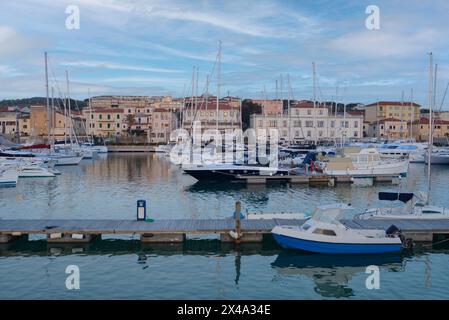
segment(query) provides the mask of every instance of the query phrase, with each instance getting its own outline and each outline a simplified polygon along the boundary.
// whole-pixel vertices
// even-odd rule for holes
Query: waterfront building
[[[0,134],[14,136],[16,136],[18,132],[20,136],[28,136],[30,132],[30,117],[29,113],[26,113],[18,111],[5,111],[0,113]]]
[[[386,101],[381,101],[369,104],[364,107],[365,113],[365,121],[372,123],[377,122],[381,120],[388,119],[398,119],[404,122],[408,122],[418,120],[420,117],[420,105],[414,102],[408,102]]]
[[[177,113],[173,111],[166,108],[157,108],[153,110],[152,115],[150,120],[150,124],[148,132],[148,139],[150,143],[168,143],[170,139],[170,135],[172,131],[178,128],[178,122]]]
[[[372,137],[372,138],[393,140],[398,139],[410,139],[409,123],[406,121],[402,121],[396,118],[386,118],[380,120],[369,123],[368,128],[367,137]]]
[[[261,100],[251,99],[250,101],[261,106],[262,108],[262,114],[271,115],[282,115],[283,113],[283,101],[279,99],[269,100]]]
[[[353,139],[360,139],[363,135],[363,116],[347,114],[345,115],[337,114],[337,115],[329,113],[329,109],[324,104],[316,103],[315,108],[313,102],[301,101],[290,107],[290,116],[287,112],[281,115],[265,115],[253,114],[250,119],[250,127],[256,130],[263,129],[279,129],[279,138],[288,141],[309,141],[330,140],[337,141]]]
[[[79,136],[85,135],[85,125],[83,117],[79,113],[72,111],[71,117],[64,115],[60,110],[56,110],[51,113],[50,119],[51,123],[50,125],[53,129],[53,134],[57,139],[66,136],[68,136],[73,133]],[[30,106],[30,128],[29,135],[37,137],[48,137],[47,109],[46,106],[40,105]]]
[[[429,124],[429,119],[426,117],[422,117],[418,120],[413,122],[413,134],[416,141],[428,141],[430,125]],[[438,119],[434,119],[434,124],[433,135],[434,139],[442,139],[444,140],[449,139],[449,120],[445,120],[436,118]]]
[[[86,120],[87,133],[92,136],[110,137],[120,135],[128,130],[128,125],[126,122],[127,119],[124,113],[124,108],[86,108],[83,113]]]
[[[241,129],[242,121],[240,110],[240,103],[238,105],[220,101],[217,116],[217,111],[216,98],[214,103],[214,101],[206,103],[198,103],[198,106],[187,104],[183,113],[182,127],[190,132],[194,121],[197,121],[201,122],[201,127],[202,131],[207,130],[213,130],[217,129],[217,121],[218,123],[218,130],[223,134],[225,130],[236,129]]]

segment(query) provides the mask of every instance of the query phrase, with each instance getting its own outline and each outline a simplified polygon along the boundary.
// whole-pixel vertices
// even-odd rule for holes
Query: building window
[[[294,123],[294,127],[301,127],[301,121],[299,120],[295,120]]]
[[[313,121],[306,121],[305,126],[308,127],[313,127]]]
[[[111,119],[111,115],[109,113],[107,116],[108,121],[109,120]]]
[[[116,117],[118,119],[120,119],[120,114],[117,114]]]
[[[358,121],[354,121],[354,127],[357,128],[358,128]]]
[[[283,130],[282,134],[284,137],[287,136],[287,131],[285,130]]]
[[[100,128],[102,128],[102,124],[100,122],[99,127]]]
[[[102,119],[102,115],[100,113],[99,117],[100,121]]]
[[[258,122],[258,126],[261,127],[263,127],[263,120],[259,120]]]
[[[120,124],[118,122],[116,125],[117,128],[120,128]]]
[[[307,137],[311,137],[311,131],[307,131]]]
[[[331,127],[334,128],[335,126],[335,121],[332,120],[331,123]]]
[[[110,129],[111,126],[109,122],[107,125],[108,130],[109,129]]]
[[[318,121],[318,127],[322,127],[320,128],[324,127],[324,121]]]
[[[310,109],[308,109],[307,112],[308,115],[311,115],[312,114],[312,110]]]
[[[285,119],[283,122],[283,127],[287,127],[288,125],[287,126],[287,122]]]
[[[354,137],[358,137],[358,131],[354,131]]]

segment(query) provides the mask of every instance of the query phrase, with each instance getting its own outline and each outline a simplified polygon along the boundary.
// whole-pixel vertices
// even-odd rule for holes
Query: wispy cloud
[[[179,73],[183,71],[178,70],[153,67],[139,66],[121,64],[108,62],[94,61],[68,61],[58,63],[62,66],[80,67],[89,68],[99,68],[115,70],[123,70],[144,72],[165,73]]]

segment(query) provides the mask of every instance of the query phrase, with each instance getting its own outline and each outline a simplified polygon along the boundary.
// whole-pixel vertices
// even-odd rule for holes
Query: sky
[[[220,71],[220,84],[221,96],[226,95],[259,99],[276,97],[276,80],[283,83],[282,98],[309,99],[313,97],[312,62],[316,65],[316,99],[368,103],[382,100],[409,101],[412,89],[414,100],[426,107],[429,83],[429,52],[433,52],[437,73],[436,106],[440,107],[449,78],[449,2],[445,0],[421,1],[417,0],[399,1],[392,0],[348,1],[297,0],[291,1],[149,0],[22,0],[0,2],[0,99],[12,99],[45,95],[44,52],[48,51],[50,84],[60,98],[66,94],[65,70],[69,73],[71,97],[80,99],[100,95],[158,95],[187,96],[192,93],[192,75],[194,66],[198,68],[199,82],[199,93],[204,92],[206,79],[209,74],[209,92],[215,95],[217,91],[217,69],[215,64],[220,40],[222,44]],[[67,8],[70,4],[79,7],[79,29],[66,28]],[[365,23],[370,14],[365,11],[370,4],[379,7],[379,29],[369,30]],[[449,97],[443,102],[443,109],[449,110]]]

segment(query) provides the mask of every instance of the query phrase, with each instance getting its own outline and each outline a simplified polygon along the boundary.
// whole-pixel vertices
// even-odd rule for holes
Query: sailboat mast
[[[218,122],[219,116],[219,109],[220,89],[220,79],[221,73],[220,75],[221,69],[221,48],[222,44],[220,39],[219,41],[219,48],[217,58],[217,91],[216,110],[216,126],[217,134],[219,131],[219,126]]]
[[[287,75],[288,93],[288,101],[287,105],[288,111],[288,142],[290,146],[291,144],[291,105],[291,91],[290,77],[288,73]]]
[[[49,93],[49,89],[48,70],[48,59],[47,52],[44,53],[45,65],[45,77],[46,97],[46,109],[47,121],[47,125],[48,141],[50,141],[50,108]]]
[[[66,119],[68,116],[69,126],[69,134],[70,144],[72,144],[72,133],[71,114],[71,107],[70,96],[69,79],[68,72],[66,69],[65,74],[66,72],[67,93],[67,112]]]
[[[51,101],[50,118],[50,124],[51,142],[51,146],[54,142],[54,112],[55,108],[54,101],[54,87],[51,87]]]
[[[413,136],[413,127],[414,115],[413,98],[413,89],[412,87],[410,94],[410,107],[411,113],[410,130],[410,135],[409,139],[411,143],[412,142]]]
[[[404,105],[404,90],[402,90],[401,101],[401,117],[400,122],[401,120],[400,125],[400,138],[402,141],[403,137],[403,121]]]
[[[312,62],[313,74],[313,120],[314,144],[317,145],[317,140],[315,127],[316,123],[316,75],[315,66],[315,62]]]
[[[431,161],[433,142],[433,118],[432,114],[433,92],[432,94],[433,86],[433,56],[431,52],[429,55],[429,90],[428,95],[429,116],[428,149],[428,159],[427,176],[428,179],[427,202],[428,205],[430,201],[431,181]]]

